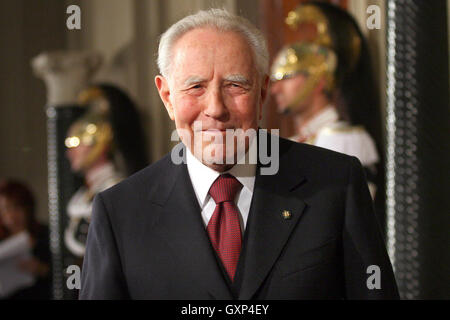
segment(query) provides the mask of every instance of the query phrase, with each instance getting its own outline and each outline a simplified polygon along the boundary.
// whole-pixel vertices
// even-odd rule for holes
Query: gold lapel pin
[[[284,210],[282,213],[282,217],[286,220],[290,219],[291,218],[291,214],[288,210]]]

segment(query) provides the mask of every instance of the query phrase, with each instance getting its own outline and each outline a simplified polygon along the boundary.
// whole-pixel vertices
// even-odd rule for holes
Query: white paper
[[[31,286],[35,281],[34,277],[29,273],[21,271],[18,266],[21,261],[29,259],[32,257],[31,251],[30,238],[29,234],[26,232],[22,232],[18,234],[0,242],[0,298],[4,298],[23,288]]]

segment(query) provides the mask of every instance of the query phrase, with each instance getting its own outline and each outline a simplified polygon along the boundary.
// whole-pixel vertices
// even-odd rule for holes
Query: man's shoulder
[[[174,170],[170,160],[170,154],[167,154],[166,156],[126,178],[117,184],[101,192],[102,196],[112,199],[121,199],[139,196],[145,193],[147,193],[161,185],[157,185],[164,179],[167,179],[168,175]]]
[[[282,177],[299,172],[309,180],[316,181],[320,184],[327,184],[331,183],[336,184],[346,183],[350,172],[355,166],[362,166],[357,158],[345,154],[309,144],[299,143],[286,139],[280,137],[280,176]]]
[[[349,162],[351,162],[354,157],[350,156],[346,154],[321,147],[304,143],[300,143],[287,139],[280,137],[280,156],[285,157],[291,160],[297,160],[306,165],[308,164],[312,164],[316,166],[324,165],[327,166],[331,165],[336,166],[347,166]]]

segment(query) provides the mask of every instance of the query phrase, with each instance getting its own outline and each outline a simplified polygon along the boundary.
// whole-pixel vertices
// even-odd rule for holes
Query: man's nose
[[[209,94],[208,97],[204,111],[205,115],[220,120],[222,120],[228,116],[228,109],[227,109],[221,89],[217,88],[218,89],[212,89]]]

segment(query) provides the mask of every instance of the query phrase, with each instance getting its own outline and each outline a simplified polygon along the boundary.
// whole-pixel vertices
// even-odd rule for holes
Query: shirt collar
[[[188,147],[186,147],[187,153],[186,161],[189,174],[196,195],[200,205],[203,208],[207,201],[210,187],[220,174],[228,173],[234,176],[243,186],[243,188],[247,188],[253,194],[256,170],[256,164],[236,164],[230,169],[222,173],[220,173],[208,167],[198,160],[192,153]],[[256,143],[256,139],[251,143]],[[249,146],[249,151],[251,147]]]
[[[89,187],[89,191],[94,194],[95,194],[116,183],[120,181],[122,178],[119,173],[115,170],[114,166],[111,162],[107,162],[101,166],[92,170],[89,179],[93,183]]]
[[[332,123],[336,122],[339,118],[338,114],[336,110],[332,105],[328,105],[325,109],[320,112],[304,126],[301,130],[301,135],[305,137],[309,137],[314,135],[318,133],[322,128]]]

